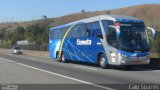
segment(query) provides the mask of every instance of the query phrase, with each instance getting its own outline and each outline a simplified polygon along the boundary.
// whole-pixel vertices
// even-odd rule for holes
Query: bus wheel
[[[106,65],[106,60],[103,54],[102,53],[99,57],[99,61],[98,59],[100,67],[104,69],[108,67],[107,63]]]
[[[58,52],[56,58],[57,56],[57,60],[55,61],[61,62],[61,55],[60,57]]]
[[[64,51],[61,55],[61,60],[64,64],[66,61],[64,54]]]

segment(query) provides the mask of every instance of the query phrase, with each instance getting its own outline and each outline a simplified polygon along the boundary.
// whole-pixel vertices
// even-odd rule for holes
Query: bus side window
[[[62,38],[62,32],[61,34],[62,29],[58,29],[58,36],[59,34],[58,38]]]
[[[74,37],[74,29],[76,28],[72,28],[72,30],[69,30],[71,31],[67,34],[67,38],[71,38]],[[66,33],[67,32],[70,27],[67,27],[66,29]]]
[[[108,31],[108,25],[114,25],[114,21],[108,20],[104,20],[102,21],[105,32],[106,34]]]
[[[103,38],[100,25],[98,21],[91,23],[92,36],[97,36],[95,37]]]
[[[72,36],[75,37],[79,37],[83,36],[83,25],[78,25],[74,27],[72,31]]]
[[[57,29],[54,31],[54,38],[57,38],[55,39],[59,38],[59,33]]]
[[[78,37],[77,32],[77,25],[74,27],[73,28],[70,33],[70,37]]]
[[[91,36],[91,28],[89,22],[86,26],[86,30],[87,36]]]
[[[66,28],[63,28],[61,31],[62,35],[62,39],[63,38],[66,32]]]
[[[86,25],[84,24],[82,25],[81,26],[81,36],[83,37],[87,36],[87,34]]]
[[[76,37],[81,37],[81,25],[78,25],[76,29]]]
[[[60,38],[63,38],[64,33],[63,32],[63,28],[60,29],[60,34],[61,34]]]
[[[56,38],[55,31],[54,29],[52,32],[52,36],[50,37],[53,37],[55,39]]]

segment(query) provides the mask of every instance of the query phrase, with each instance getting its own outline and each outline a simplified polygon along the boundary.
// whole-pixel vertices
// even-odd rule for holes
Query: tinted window
[[[77,35],[77,30],[78,30],[77,26],[78,25],[74,26],[67,36],[68,37],[72,38],[70,37],[76,37]]]
[[[116,48],[117,48],[117,43],[116,30],[112,28],[108,27],[108,29],[106,35],[108,44]]]
[[[86,25],[86,30],[87,36],[91,36],[91,25],[89,24]]]
[[[82,25],[81,26],[81,37],[83,37],[87,36],[87,29],[85,24],[84,24]]]
[[[107,32],[108,26],[109,25],[114,25],[114,21],[108,20],[104,20],[102,21],[105,32]]]
[[[65,34],[68,29],[68,27],[64,28],[56,29],[52,31],[52,35],[49,37],[53,37],[55,39],[63,38]]]
[[[66,28],[63,28],[59,31],[61,31],[61,38],[63,38],[66,32]]]
[[[74,27],[73,28],[69,33],[67,37],[82,37],[87,36],[86,25],[84,24],[80,24],[82,25],[77,25]]]
[[[58,30],[54,30],[54,34],[53,32],[54,38],[59,38],[59,35]]]
[[[120,38],[120,43],[119,45],[121,50],[132,52],[136,51],[140,51],[144,52],[145,51],[149,51],[150,47],[149,48],[148,35],[146,34],[145,25],[142,23],[124,23],[126,24],[121,23],[121,26],[120,31],[121,29]]]
[[[59,28],[56,32],[57,32],[58,37],[56,38],[61,38],[61,33]]]
[[[74,26],[71,31],[70,29],[70,31],[67,35],[67,38],[75,36],[74,35],[74,31],[73,33]],[[70,28],[71,27],[68,27],[64,30],[67,32]]]
[[[67,36],[68,38],[71,37],[81,37],[90,36],[94,36],[102,38],[102,34],[99,22],[97,22],[99,21],[87,24],[82,24],[74,26]],[[56,30],[54,30],[54,38],[63,38],[63,37],[69,28],[68,26],[68,28],[64,28]]]
[[[96,22],[91,23],[91,26],[92,36],[94,36],[102,38],[102,34],[100,25],[98,21]]]
[[[117,48],[117,41],[116,30],[113,28],[107,26],[112,25],[114,25],[114,21],[108,20],[103,20],[102,22],[106,35],[108,44],[116,48]]]
[[[78,25],[76,29],[75,30],[75,37],[80,37],[81,35],[81,25]]]
[[[55,30],[52,31],[52,36],[50,37],[56,38],[55,35]]]

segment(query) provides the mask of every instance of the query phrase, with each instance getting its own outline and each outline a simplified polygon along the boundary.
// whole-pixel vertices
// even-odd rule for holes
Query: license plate
[[[141,63],[141,61],[137,61],[134,63],[139,64]]]

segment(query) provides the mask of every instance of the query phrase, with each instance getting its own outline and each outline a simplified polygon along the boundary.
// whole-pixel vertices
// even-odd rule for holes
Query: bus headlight
[[[119,57],[123,57],[127,58],[127,55],[125,55],[118,53]]]

